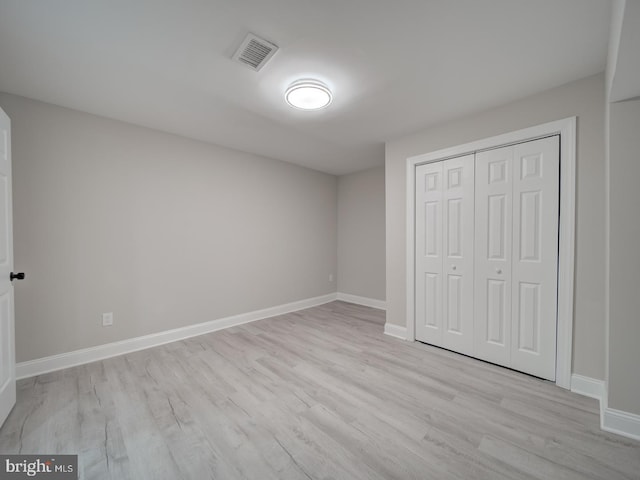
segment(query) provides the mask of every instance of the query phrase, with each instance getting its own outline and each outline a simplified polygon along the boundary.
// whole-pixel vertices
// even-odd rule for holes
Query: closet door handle
[[[502,269],[498,268],[496,268],[496,273],[498,274],[502,274]]]
[[[21,280],[25,279],[25,273],[22,272],[18,273],[11,272],[10,275],[10,281],[13,281],[14,279]]]

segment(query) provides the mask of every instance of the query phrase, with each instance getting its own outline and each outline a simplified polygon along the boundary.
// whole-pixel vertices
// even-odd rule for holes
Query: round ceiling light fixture
[[[332,94],[328,87],[323,83],[316,80],[305,79],[294,82],[288,87],[285,93],[285,98],[288,104],[296,108],[306,110],[314,110],[324,108],[330,104],[332,100]]]

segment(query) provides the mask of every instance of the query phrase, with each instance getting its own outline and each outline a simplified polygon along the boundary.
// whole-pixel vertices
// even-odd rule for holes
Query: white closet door
[[[476,154],[476,169],[475,186],[476,190],[475,265],[475,348],[477,357],[488,361],[506,366],[510,366],[511,334],[511,295],[512,243],[512,168],[514,147],[509,146]]]
[[[416,270],[415,274],[416,302],[415,308],[416,324],[416,339],[438,346],[442,346],[442,270],[443,264],[442,241],[442,227],[443,223],[442,210],[443,174],[443,162],[437,162],[418,166],[416,170],[416,206],[415,210],[416,218],[416,241],[415,246]]]
[[[511,367],[550,380],[555,380],[556,352],[558,236],[559,212],[559,136],[555,136],[514,146],[513,173],[513,245],[512,288],[512,328]]]
[[[473,354],[473,302],[474,174],[474,155],[470,155],[443,161],[417,166],[416,174],[416,339],[467,354]]]
[[[546,138],[420,166],[416,170],[416,339],[555,381],[557,331],[557,277],[559,209],[559,136]]]
[[[443,322],[443,347],[473,356],[474,302],[474,154],[443,161],[443,251],[443,304],[442,308]]]

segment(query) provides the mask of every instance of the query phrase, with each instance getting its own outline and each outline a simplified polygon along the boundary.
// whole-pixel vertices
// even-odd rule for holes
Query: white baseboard
[[[601,413],[601,428],[606,431],[614,433],[637,440],[640,440],[640,415],[605,407],[603,413]]]
[[[601,401],[605,396],[605,383],[604,381],[576,374],[572,374],[571,379],[571,391]]]
[[[333,293],[303,300],[290,303],[188,326],[115,342],[19,363],[16,366],[16,379],[26,378],[62,369],[93,362],[116,356],[141,350],[200,335],[243,324],[271,317],[328,303],[337,299],[337,293]]]
[[[637,440],[640,440],[640,415],[614,409],[608,407],[608,397],[606,385],[604,381],[576,374],[573,374],[571,378],[571,391],[580,394],[599,400],[600,406],[600,425],[602,430]]]
[[[382,310],[386,310],[386,303],[385,301],[343,293],[337,293],[337,300],[338,300],[365,306]]]
[[[387,335],[404,340],[408,339],[407,338],[407,331],[406,327],[399,326],[397,325],[391,324],[387,322],[384,327],[384,333]]]

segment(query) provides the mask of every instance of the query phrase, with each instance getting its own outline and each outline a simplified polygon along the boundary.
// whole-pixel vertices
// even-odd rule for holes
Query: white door
[[[559,135],[515,145],[513,163],[513,231],[511,367],[550,380],[555,381],[557,326],[557,282],[559,203]]]
[[[473,356],[474,300],[474,154],[447,160],[443,162],[443,239],[443,304],[442,308],[443,322],[443,347]]]
[[[511,290],[512,238],[512,196],[513,146],[476,153],[476,187],[475,289],[475,344],[477,357],[488,361],[506,366],[510,366],[511,332]]]
[[[473,154],[463,157],[422,165],[416,168],[416,313],[416,339],[471,355],[473,347],[473,261],[474,169]]]
[[[555,136],[416,167],[416,293],[416,339],[555,381],[557,331],[557,277],[559,209],[559,137]]]
[[[416,339],[438,346],[442,346],[442,275],[443,263],[442,242],[443,236],[442,232],[443,174],[443,161],[428,164],[421,165],[416,168],[416,206],[415,210],[416,218],[416,241],[415,245],[416,271],[415,285],[416,291],[416,303],[415,307],[416,323]]]
[[[13,288],[10,279],[13,266],[12,231],[11,153],[10,142],[10,121],[7,115],[0,108],[0,425],[4,422],[15,403],[16,398],[14,336]]]
[[[559,213],[559,136],[538,140],[478,153],[476,157],[476,203],[475,300],[475,356],[505,366],[551,380],[555,380],[556,354],[558,233]]]

